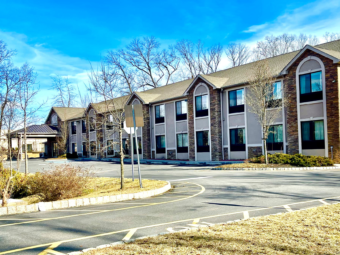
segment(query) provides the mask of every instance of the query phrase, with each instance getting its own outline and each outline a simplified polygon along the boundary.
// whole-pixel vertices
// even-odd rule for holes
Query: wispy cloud
[[[266,23],[261,25],[255,25],[251,26],[246,30],[242,32],[248,33],[251,33],[256,32],[262,30],[269,25]]]

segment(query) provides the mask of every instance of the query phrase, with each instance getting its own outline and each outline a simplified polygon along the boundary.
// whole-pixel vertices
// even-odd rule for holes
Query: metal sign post
[[[131,154],[131,158],[132,174],[132,181],[134,181],[134,154],[133,139],[133,134],[130,126],[130,142],[131,146],[130,144]]]
[[[136,146],[137,160],[138,164],[138,168],[139,178],[140,188],[143,188],[141,179],[140,164],[139,153],[139,149],[137,137],[136,126],[136,121],[135,116],[134,105],[132,105],[132,112],[134,128],[135,138]]]

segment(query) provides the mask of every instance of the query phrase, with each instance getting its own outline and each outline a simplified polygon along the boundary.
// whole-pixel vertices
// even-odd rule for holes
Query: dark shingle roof
[[[40,125],[32,125],[27,127],[26,130],[27,130],[27,134],[53,134],[57,135],[59,130],[58,129],[57,127],[48,125],[46,124],[42,124]],[[17,130],[12,132],[12,134],[18,134],[16,133],[23,134],[24,132],[24,128]]]

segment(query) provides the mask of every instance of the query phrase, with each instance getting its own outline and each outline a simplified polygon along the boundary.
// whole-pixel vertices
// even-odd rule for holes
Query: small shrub
[[[86,188],[90,179],[93,175],[89,169],[83,170],[82,168],[69,165],[57,165],[54,169],[40,173],[39,172],[22,178],[18,183],[18,187],[15,193],[15,197],[23,197],[37,195],[43,199],[43,201],[53,201],[72,198],[74,197],[81,196]]]

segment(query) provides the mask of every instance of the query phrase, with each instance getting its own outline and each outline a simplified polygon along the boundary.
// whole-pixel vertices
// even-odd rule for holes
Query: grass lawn
[[[125,189],[123,190],[120,189],[120,178],[99,177],[91,178],[90,182],[84,191],[83,195],[79,197],[74,198],[85,198],[116,195],[136,193],[146,191],[160,188],[164,187],[167,183],[166,181],[152,180],[142,179],[143,189],[140,189],[139,184],[138,178],[133,181],[131,179],[125,178]],[[36,195],[26,197],[21,199],[25,201],[29,204],[40,202],[40,197]]]
[[[227,170],[231,168],[249,168],[251,171],[251,169],[260,168],[287,168],[296,167],[289,164],[267,164],[257,163],[241,163],[239,164],[230,164],[222,165],[214,167],[215,168],[223,168]]]
[[[103,249],[87,252],[86,255],[121,254],[321,254],[340,254],[340,204],[334,204],[296,212],[270,216],[261,217],[235,223],[219,225],[183,232],[164,235],[156,237],[138,240],[132,243],[125,244]]]

